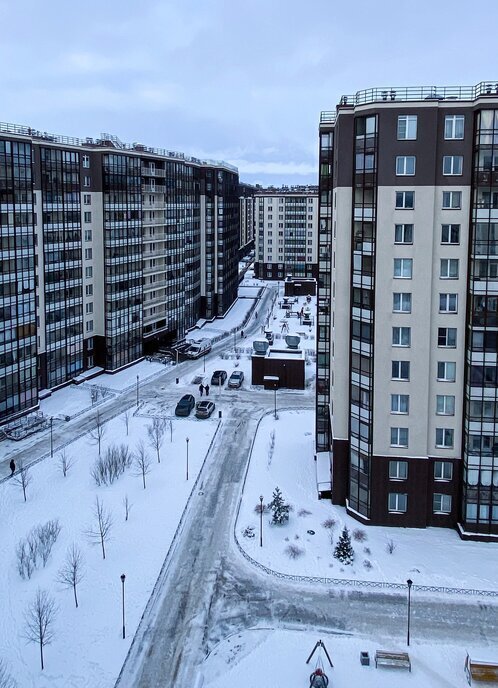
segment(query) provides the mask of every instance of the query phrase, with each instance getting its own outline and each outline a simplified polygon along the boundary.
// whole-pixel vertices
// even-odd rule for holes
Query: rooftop
[[[474,86],[432,86],[410,87],[379,87],[359,91],[353,95],[342,95],[336,109],[346,107],[352,107],[379,102],[386,102],[441,101],[473,101],[482,96],[493,96],[498,97],[498,81],[483,81]],[[336,111],[321,111],[320,123],[334,123],[336,116]]]
[[[5,134],[28,137],[34,140],[60,144],[68,146],[92,148],[99,147],[113,148],[119,151],[127,151],[139,154],[150,154],[196,164],[222,167],[234,172],[238,172],[238,168],[226,162],[207,159],[201,159],[178,152],[144,145],[136,142],[131,144],[121,142],[117,136],[106,133],[101,133],[100,138],[87,137],[83,139],[44,132],[34,129],[29,126],[0,122],[0,135]]]

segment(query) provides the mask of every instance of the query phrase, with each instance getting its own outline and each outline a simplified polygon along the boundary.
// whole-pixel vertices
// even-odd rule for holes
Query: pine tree
[[[273,499],[268,505],[268,507],[272,513],[272,524],[276,524],[280,525],[284,523],[289,520],[289,515],[290,505],[285,503],[280,489],[276,487],[272,495]]]
[[[334,550],[334,558],[338,559],[342,563],[346,565],[352,564],[354,559],[354,550],[351,543],[351,539],[347,528],[345,525]]]

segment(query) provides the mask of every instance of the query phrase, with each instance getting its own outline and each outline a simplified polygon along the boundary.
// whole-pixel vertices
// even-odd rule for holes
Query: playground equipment
[[[322,658],[320,652],[322,648],[329,662],[331,667],[333,667],[331,659],[324,644],[321,640],[318,640],[313,649],[306,662],[308,664],[317,649],[319,650],[319,655],[318,653],[315,670],[310,676],[310,681],[309,688],[327,688],[329,684],[329,679],[324,671]]]

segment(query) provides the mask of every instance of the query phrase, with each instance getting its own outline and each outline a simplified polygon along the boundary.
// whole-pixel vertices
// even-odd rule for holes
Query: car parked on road
[[[228,380],[228,388],[240,388],[244,379],[244,375],[243,371],[233,371],[230,376]]]
[[[217,370],[212,374],[211,381],[211,385],[215,385],[219,386],[224,384],[227,378],[227,372],[223,370]]]
[[[212,414],[215,409],[215,404],[211,401],[198,401],[196,407],[195,416],[200,419],[209,418]]]
[[[175,416],[189,416],[192,410],[195,406],[195,400],[194,396],[190,394],[185,394],[180,400],[177,404],[175,410]]]

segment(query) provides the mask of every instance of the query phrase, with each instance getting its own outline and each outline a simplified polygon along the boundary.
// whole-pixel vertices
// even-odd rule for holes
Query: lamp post
[[[50,420],[50,456],[53,457],[53,417],[51,417]]]
[[[136,402],[137,408],[139,405],[139,375],[137,375],[136,378]]]
[[[263,519],[263,499],[264,499],[263,495],[260,495],[259,500],[260,498],[260,547],[264,546],[263,545],[262,533]]]
[[[277,387],[275,384],[274,391],[274,417],[276,420],[277,416]]]
[[[188,482],[189,476],[188,466],[189,452],[189,439],[190,438],[186,437],[186,479]]]
[[[407,629],[407,646],[411,645],[410,644],[410,622],[411,600],[411,588],[413,583],[414,582],[410,579],[407,580],[408,592],[408,608]]]
[[[203,371],[205,374],[205,368],[206,358],[206,354],[204,354],[203,359]]]
[[[122,636],[124,640],[125,638],[125,578],[126,578],[125,574],[123,574],[119,577],[121,578],[122,586]]]

